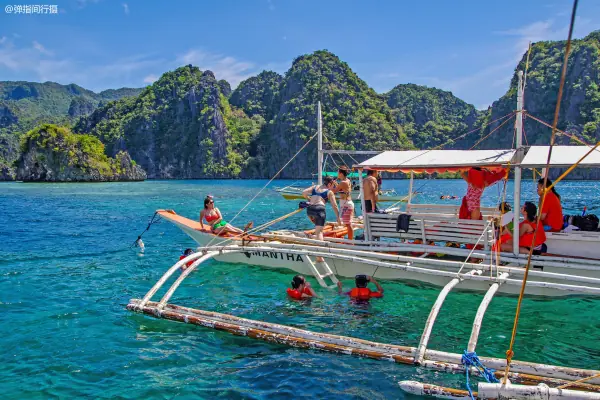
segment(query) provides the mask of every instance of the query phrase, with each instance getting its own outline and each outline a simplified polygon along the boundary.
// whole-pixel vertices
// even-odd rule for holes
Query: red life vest
[[[527,220],[521,222],[520,227],[524,224],[528,225],[532,228],[534,232],[524,234],[520,237],[519,241],[519,245],[523,247],[531,247],[536,247],[546,242],[546,237],[545,232],[540,222],[531,222]],[[537,234],[535,239],[535,244],[532,246],[533,236],[537,228]]]
[[[193,260],[186,263],[187,268],[188,267],[190,267],[193,263],[196,260]],[[185,258],[189,256],[181,255],[179,259],[179,260],[183,260]]]
[[[353,288],[350,292],[350,297],[354,299],[361,300],[368,300],[373,297],[382,297],[382,294],[379,292],[374,292],[372,291],[368,288]]]
[[[287,288],[287,294],[292,298],[298,300],[302,299],[302,294],[304,294],[308,295],[312,297],[312,295],[310,291],[307,287],[305,287],[302,292],[298,291],[297,289]]]
[[[506,170],[501,170],[494,172],[489,171],[485,170],[479,170],[472,168],[468,171],[467,178],[467,182],[473,186],[481,189],[491,185],[496,182],[500,180],[506,176]]]

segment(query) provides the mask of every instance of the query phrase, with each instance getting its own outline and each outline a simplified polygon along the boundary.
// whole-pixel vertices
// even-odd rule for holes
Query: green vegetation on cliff
[[[21,140],[21,155],[18,161],[17,179],[25,181],[103,181],[126,180],[145,180],[145,174],[131,159],[127,153],[121,152],[114,158],[107,157],[104,151],[104,146],[95,136],[75,134],[65,127],[61,127],[51,124],[44,124],[25,134]]]
[[[275,110],[275,104],[279,95],[279,90],[283,77],[275,72],[269,71],[264,71],[255,77],[252,77],[240,83],[236,89],[232,93],[230,99],[231,104],[243,110],[249,116],[259,115],[266,119],[271,119]]]
[[[265,126],[251,154],[255,157],[249,174],[255,176],[271,176],[292,157],[299,148],[315,133],[317,126],[317,102],[322,102],[323,122],[323,130],[327,137],[326,143],[333,148],[382,150],[387,149],[404,149],[414,147],[400,126],[396,124],[390,109],[382,98],[352,71],[348,65],[330,52],[323,50],[296,58],[279,87],[278,96],[273,102],[274,108],[270,114],[267,107],[266,115],[273,115],[272,119]],[[307,150],[283,171],[282,177],[309,177],[316,169],[316,143],[311,143]]]
[[[109,102],[88,117],[80,120],[75,129],[80,132],[93,134],[105,143],[109,154],[115,154],[121,150],[128,150],[132,156],[148,173],[151,178],[208,178],[238,176],[247,163],[249,143],[257,134],[263,121],[259,118],[249,118],[242,112],[231,107],[223,91],[224,85],[216,80],[213,73],[189,65],[166,73],[152,85],[144,89],[138,97]]]
[[[432,148],[446,143],[450,140],[456,138],[465,133],[472,130],[480,113],[471,105],[457,98],[450,92],[413,84],[403,84],[395,87],[389,92],[384,95],[389,106],[393,111],[396,121],[402,126],[417,148]],[[460,147],[465,143],[461,141],[447,147]]]
[[[90,113],[102,102],[117,99],[126,96],[136,96],[142,90],[125,88],[119,89],[112,89],[97,93],[91,91],[74,84],[64,85],[52,82],[41,83],[18,81],[0,81],[0,180],[10,179],[14,178],[14,169],[13,164],[19,156],[18,148],[21,135],[38,125],[44,123],[53,123],[61,125],[68,125],[79,117]]]
[[[559,118],[558,128],[573,134],[589,143],[596,143],[600,138],[600,31],[595,31],[583,39],[573,41],[568,64],[565,86]],[[533,115],[552,124],[557,97],[566,41],[543,41],[532,44],[532,48],[525,92],[525,109]],[[517,71],[526,69],[526,53],[516,68],[508,92],[492,105],[492,109],[488,116],[488,120],[492,121],[513,111],[516,103]],[[526,117],[523,125],[526,135],[526,144],[549,144],[551,130]],[[511,147],[513,140],[513,124],[506,124],[480,147]],[[570,144],[570,138],[559,136],[556,142],[560,144]],[[497,127],[497,122],[485,130],[482,135]]]
[[[108,155],[114,155],[125,149],[154,178],[270,177],[294,155],[317,130],[317,102],[322,103],[325,146],[342,149],[370,150],[445,147],[469,148],[502,122],[497,122],[454,143],[455,138],[514,111],[516,102],[516,73],[506,94],[485,111],[480,111],[445,91],[412,84],[398,85],[384,95],[377,94],[334,54],[323,50],[296,58],[284,77],[268,70],[244,81],[232,92],[228,82],[216,79],[213,73],[189,65],[167,73],[137,96],[115,100],[118,96],[136,94],[134,89],[111,90],[95,94],[75,85],[35,84],[24,82],[0,82],[0,179],[11,179],[11,163],[18,155],[18,136],[13,132],[23,132],[40,122],[75,123],[75,131],[98,137],[105,144]],[[591,144],[600,140],[600,30],[573,42],[558,129],[566,130]],[[533,45],[525,95],[525,110],[551,123],[555,105],[565,42],[538,42]],[[308,146],[284,171],[281,177],[310,177],[316,170],[316,141]],[[512,120],[479,145],[480,148],[507,148],[513,145],[513,124]],[[547,144],[551,130],[526,117],[525,122],[526,144]],[[524,55],[516,70],[526,68]],[[559,137],[558,143],[569,143],[569,138]]]

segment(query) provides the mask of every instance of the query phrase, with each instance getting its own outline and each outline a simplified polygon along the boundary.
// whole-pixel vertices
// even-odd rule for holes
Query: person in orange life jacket
[[[543,225],[544,231],[559,232],[563,229],[563,216],[561,202],[561,197],[556,190],[554,186],[546,195],[542,209],[540,212],[540,219]],[[552,181],[548,179],[544,182],[544,178],[538,180],[537,192],[541,199],[546,187],[550,187],[552,185]]]
[[[179,258],[179,260],[181,260],[189,256],[189,255],[193,254],[193,250],[189,248],[187,248]],[[188,268],[186,267],[190,267],[195,260],[191,261],[190,261],[185,264],[181,266],[181,269],[184,270]]]
[[[355,280],[356,287],[347,292],[343,292],[342,282],[338,281],[338,293],[343,294],[350,296],[352,299],[365,301],[371,298],[379,298],[383,297],[383,288],[373,277],[365,275],[356,275]],[[373,283],[377,287],[377,291],[370,290],[367,286],[369,282]]]
[[[524,220],[519,225],[519,252],[523,254],[528,254],[532,246],[534,248],[533,255],[539,255],[547,252],[546,237],[542,223],[536,219],[537,207],[532,202],[525,202],[525,203],[521,210]],[[500,249],[508,252],[512,251],[513,245],[513,241],[512,238],[505,243],[501,244]],[[532,243],[534,235],[536,231],[535,238],[535,243]]]
[[[297,275],[292,279],[291,284],[292,288],[288,288],[287,291],[288,296],[294,299],[298,300],[315,297],[316,295],[309,282],[301,275]]]

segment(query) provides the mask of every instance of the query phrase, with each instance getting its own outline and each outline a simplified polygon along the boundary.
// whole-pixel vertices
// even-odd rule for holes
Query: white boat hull
[[[462,263],[456,263],[451,267],[434,266],[425,258],[413,257],[412,266],[424,268],[432,271],[432,273],[417,272],[387,267],[371,265],[367,263],[344,260],[334,257],[325,257],[325,260],[335,274],[340,277],[352,278],[359,274],[365,274],[386,280],[398,280],[420,282],[437,286],[445,286],[452,278],[448,276],[439,275],[434,272],[458,273]],[[305,255],[292,253],[282,249],[281,251],[252,251],[220,255],[214,258],[220,262],[246,264],[275,269],[287,269],[311,277],[313,273]],[[200,246],[215,245],[224,240],[211,234],[198,231],[172,220]],[[578,294],[583,294],[576,290],[562,289],[528,285],[525,293],[541,296],[564,296]],[[494,274],[489,279],[475,280],[464,280],[456,287],[460,290],[487,291],[492,283],[497,281]],[[576,271],[567,266],[563,268],[551,267],[544,267],[543,271],[563,274],[567,274],[600,278],[600,269],[592,268],[588,270]],[[499,292],[518,296],[520,289],[520,280],[523,275],[515,275],[512,279],[512,283],[505,283],[500,286]],[[564,284],[566,280],[560,279],[545,279],[544,282]],[[466,273],[469,269],[462,269],[461,273]],[[399,266],[406,265],[406,263],[395,263]],[[489,270],[482,275],[489,275]],[[257,243],[257,247],[265,243]]]

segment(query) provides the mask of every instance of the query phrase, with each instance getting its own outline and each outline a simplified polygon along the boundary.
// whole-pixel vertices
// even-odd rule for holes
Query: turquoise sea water
[[[196,219],[205,194],[213,194],[220,209],[229,220],[266,181],[152,181],[140,183],[82,184],[0,183],[0,206],[4,212],[0,222],[0,393],[2,399],[92,398],[155,399],[216,398],[278,398],[301,397],[334,398],[404,398],[396,383],[403,379],[416,379],[461,387],[465,378],[391,363],[275,345],[211,330],[133,314],[124,309],[129,299],[142,296],[194,241],[166,221],[154,226],[145,235],[145,254],[128,248],[157,208],[169,208]],[[172,299],[172,303],[378,341],[416,346],[430,309],[440,288],[384,281],[386,296],[367,307],[355,306],[333,292],[317,288],[321,297],[305,304],[288,300],[284,291],[294,274],[290,271],[273,271],[251,266],[211,262],[188,278]],[[600,299],[575,297],[560,299],[525,299],[515,351],[516,359],[598,369],[600,362]],[[434,329],[430,348],[462,353],[466,345],[475,313],[483,293],[456,292],[449,295]],[[477,349],[479,354],[502,357],[507,348],[517,299],[500,295],[489,305]],[[559,186],[567,211],[580,212],[584,206],[600,215],[600,185],[596,182],[568,182]],[[268,189],[235,222],[264,222],[294,210],[296,202],[285,201]],[[425,192],[417,201],[438,202],[440,194],[462,195],[466,187],[462,181],[416,181],[415,188]],[[311,228],[305,215],[297,215],[281,223],[280,228]],[[500,191],[494,186],[484,193],[484,205],[496,205]],[[385,181],[385,188],[393,187],[406,194],[408,181]],[[532,182],[523,183],[524,200],[536,200]]]

